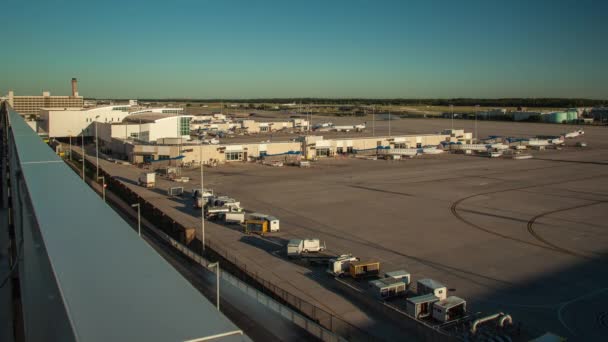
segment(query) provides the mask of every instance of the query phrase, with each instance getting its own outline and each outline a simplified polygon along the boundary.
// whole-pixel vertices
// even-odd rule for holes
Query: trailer
[[[226,224],[241,224],[245,222],[245,213],[241,211],[242,212],[227,212],[222,215],[223,218]]]
[[[450,296],[445,299],[438,301],[433,304],[433,310],[432,317],[436,320],[443,323],[452,321],[460,318],[466,316],[466,301],[458,297],[454,296]]]
[[[337,257],[338,258],[333,258],[329,260],[327,272],[332,275],[341,277],[349,272],[349,267],[351,262],[355,262],[360,260],[359,258],[355,257],[350,254],[345,254]]]
[[[290,239],[286,247],[287,251],[287,257],[300,257],[304,254],[311,253],[316,253],[324,251],[326,248],[325,243],[320,241],[319,239]],[[267,222],[266,220],[262,222]]]
[[[232,208],[226,207],[218,207],[210,206],[206,205],[204,210],[205,218],[208,220],[215,220],[219,219],[225,215],[225,214],[230,212]]]
[[[420,295],[428,294],[432,294],[442,300],[446,299],[447,293],[447,287],[444,285],[432,279],[427,278],[418,280],[417,285],[417,294]]]
[[[280,230],[280,223],[279,219],[273,216],[268,215],[259,213],[250,213],[252,214],[248,214],[248,218],[253,219],[251,220],[267,221],[269,225],[269,231],[272,232],[276,232]]]
[[[156,174],[153,172],[145,172],[141,174],[140,175],[138,179],[138,184],[141,186],[148,188],[153,188],[155,185],[155,178]]]
[[[375,261],[364,261],[366,262],[359,261],[349,263],[349,273],[351,277],[355,279],[360,278],[375,276],[379,275],[380,269],[380,263]]]
[[[369,282],[370,288],[370,292],[374,295],[380,299],[386,299],[405,295],[407,290],[406,284],[402,281],[391,278],[382,278],[377,280],[373,280]]]
[[[426,294],[424,295],[407,298],[406,303],[406,312],[411,316],[417,319],[420,319],[428,317],[432,315],[433,304],[440,299],[432,294]]]
[[[259,220],[251,220],[247,219],[249,220],[245,220],[244,227],[244,233],[249,234],[253,233],[261,235],[263,235],[269,231],[269,226],[267,221]]]

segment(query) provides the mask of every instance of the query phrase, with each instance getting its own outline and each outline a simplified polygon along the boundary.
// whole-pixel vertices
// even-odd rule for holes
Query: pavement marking
[[[257,237],[263,240],[278,246],[280,247],[284,247],[283,245],[278,243],[266,238],[261,237]]]
[[[576,333],[567,325],[563,319],[562,315],[562,311],[569,305],[573,303],[596,295],[608,290],[608,288],[603,288],[598,290],[581,296],[568,301],[563,303],[559,308],[558,311],[558,319],[563,326],[574,336],[576,336]]]
[[[363,293],[363,291],[361,289],[357,288],[350,284],[342,280],[337,277],[334,277],[335,280],[345,285],[358,292]]]

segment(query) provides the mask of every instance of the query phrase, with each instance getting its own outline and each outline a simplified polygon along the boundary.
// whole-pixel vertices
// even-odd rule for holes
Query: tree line
[[[583,107],[608,106],[608,100],[602,100],[578,98],[509,98],[487,99],[465,98],[441,99],[404,99],[400,98],[390,99],[350,98],[270,98],[244,99],[185,99],[140,99],[140,101],[149,102],[181,102],[204,103],[224,102],[229,103],[263,103],[280,104],[293,103],[305,105],[312,104],[349,105],[355,105],[359,106],[370,105],[416,105],[447,106],[451,105],[458,106],[473,106],[477,105],[485,107],[561,107]]]

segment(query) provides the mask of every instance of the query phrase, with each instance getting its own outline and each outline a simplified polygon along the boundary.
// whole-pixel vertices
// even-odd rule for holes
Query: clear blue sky
[[[146,98],[367,97],[388,98],[487,97],[567,97],[608,98],[608,1],[523,0],[447,1],[368,0],[244,1],[223,0],[161,1],[108,0],[100,1],[21,1],[6,1],[2,6],[2,52],[0,56],[0,94],[12,88],[18,94],[38,94],[44,89],[58,95],[69,93],[71,76],[79,79],[80,93],[87,97]]]

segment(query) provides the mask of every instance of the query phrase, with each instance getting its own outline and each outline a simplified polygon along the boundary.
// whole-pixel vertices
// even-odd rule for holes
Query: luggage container
[[[433,310],[432,317],[436,320],[443,323],[452,321],[460,318],[466,316],[466,301],[458,297],[454,296],[450,296],[445,299],[438,301],[433,304]]]
[[[432,279],[427,278],[418,280],[417,285],[417,294],[420,295],[429,294],[433,294],[441,300],[446,299],[447,293],[447,287],[444,285]]]
[[[431,316],[433,308],[433,304],[440,299],[432,294],[425,294],[425,295],[407,298],[406,303],[406,312],[411,316],[417,319],[425,318]]]
[[[373,276],[377,276],[380,271],[380,263],[375,261],[369,262],[364,262],[358,261],[356,262],[351,262],[349,266],[349,273],[351,277],[355,279]]]
[[[381,278],[383,279],[373,280],[369,282],[371,290],[370,290],[377,298],[382,299],[386,299],[404,295],[406,294],[407,288],[406,284],[402,281],[391,278]]]

